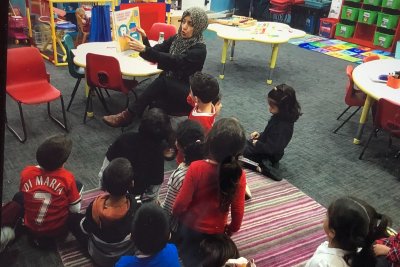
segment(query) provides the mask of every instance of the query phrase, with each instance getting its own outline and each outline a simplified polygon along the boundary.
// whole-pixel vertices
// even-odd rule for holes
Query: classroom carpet
[[[303,266],[312,255],[320,243],[326,239],[322,226],[326,209],[285,180],[277,182],[256,173],[248,171],[246,176],[253,198],[245,202],[245,213],[241,229],[232,237],[238,248],[241,256],[255,260],[257,266],[278,266],[282,267],[297,266]],[[70,235],[65,242],[58,244],[58,251],[64,266],[68,267],[79,266],[94,266],[84,248]],[[83,211],[101,192],[98,188],[84,193],[82,207]],[[160,190],[160,201],[164,199],[167,189],[167,180],[172,172],[165,172],[164,182]]]
[[[324,37],[311,35],[307,35],[302,38],[298,38],[289,40],[290,44],[296,45],[301,48],[312,51],[321,53],[329,56],[338,58],[358,64],[362,63],[363,58],[373,55],[377,55],[383,58],[391,58],[391,53],[386,51],[378,50],[343,41],[342,40],[330,39]]]

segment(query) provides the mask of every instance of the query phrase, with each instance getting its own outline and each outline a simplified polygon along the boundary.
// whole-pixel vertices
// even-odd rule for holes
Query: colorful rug
[[[286,181],[276,182],[253,172],[248,172],[246,177],[252,193],[252,199],[246,202],[244,219],[240,231],[232,237],[237,245],[241,255],[249,259],[254,258],[258,267],[277,267],[302,266],[312,255],[320,243],[326,239],[322,226],[322,222],[326,212],[325,208]],[[66,241],[58,245],[58,250],[64,266],[93,266],[84,248],[80,246],[71,234]],[[93,190],[84,193],[83,200],[83,209],[85,209],[89,204],[101,191]],[[165,181],[160,192],[160,199],[164,199],[166,192],[166,182],[171,172],[166,172]]]
[[[307,35],[302,38],[298,38],[289,40],[289,43],[293,44],[305,49],[317,52],[348,61],[359,64],[362,63],[362,59],[368,56],[373,55],[378,55],[382,58],[390,58],[391,53],[386,51],[378,50],[374,50],[371,48],[361,46],[356,44],[350,43],[343,41],[334,39],[330,39],[318,36],[311,35]]]

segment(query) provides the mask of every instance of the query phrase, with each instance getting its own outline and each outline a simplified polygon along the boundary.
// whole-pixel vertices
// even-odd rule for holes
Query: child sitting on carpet
[[[200,246],[200,253],[202,260],[200,266],[205,267],[216,267],[225,266],[225,263],[230,259],[235,259],[239,258],[239,252],[235,244],[230,237],[224,234],[216,235],[207,237],[201,241]]]
[[[80,211],[81,196],[78,190],[82,185],[76,182],[73,174],[64,168],[64,164],[67,160],[71,152],[72,146],[72,141],[65,135],[56,135],[46,139],[38,148],[36,152],[36,160],[39,165],[33,166],[28,166],[21,172],[20,191],[14,196],[13,200],[2,209],[2,213],[7,214],[12,214],[13,222],[9,222],[7,230],[9,239],[15,236],[14,232],[19,216],[24,218],[23,223],[27,231],[30,242],[35,246],[41,248],[47,248],[55,246],[54,239],[65,237],[68,232],[67,221],[70,212],[75,213]],[[2,241],[1,248],[10,241],[2,237]],[[7,207],[12,207],[11,213],[7,212]]]
[[[112,160],[103,173],[102,184],[102,188],[106,193],[97,197],[88,207],[86,211],[86,215],[80,214],[72,217],[69,224],[71,231],[82,244],[87,245],[89,254],[96,264],[100,266],[113,266],[118,259],[123,255],[134,253],[134,245],[131,239],[130,231],[134,216],[141,203],[127,192],[130,187],[132,182],[133,171],[129,160],[122,158],[117,158]]]
[[[400,267],[400,233],[398,233],[394,235],[387,238],[383,238],[376,241],[375,245],[373,246],[374,252],[377,257],[377,259],[378,263],[377,263],[376,267]]]
[[[118,267],[162,267],[166,266],[171,267],[179,267],[180,264],[176,247],[172,244],[167,244],[170,236],[168,217],[165,211],[157,205],[153,203],[144,203],[138,210],[135,215],[132,231],[133,240],[139,252],[134,256],[122,256],[115,266]]]
[[[259,164],[259,168],[249,165],[245,161],[245,166],[251,169],[259,171],[263,174],[277,181],[283,180],[278,175],[274,173],[279,161],[284,156],[284,150],[292,138],[293,132],[294,124],[298,119],[301,114],[301,108],[296,98],[296,94],[293,88],[285,84],[280,84],[272,89],[268,94],[269,112],[273,115],[262,133],[256,132],[251,133],[250,138],[247,142],[243,155],[246,158]],[[264,159],[271,162],[273,168],[269,169],[263,163]]]
[[[131,162],[133,169],[133,179],[136,186],[128,191],[134,195],[140,195],[143,202],[148,201],[154,201],[158,199],[158,193],[161,185],[164,179],[164,157],[163,152],[164,148],[163,141],[171,136],[172,130],[170,120],[167,114],[158,108],[152,108],[145,113],[141,121],[138,132],[126,132],[119,136],[111,145],[108,150],[99,174],[100,178],[104,169],[112,159],[119,157],[127,158]]]
[[[164,201],[161,206],[170,214],[172,213],[172,208],[176,198],[182,185],[187,171],[191,162],[198,160],[203,159],[204,130],[202,126],[196,121],[190,120],[185,120],[179,124],[177,129],[176,136],[176,146],[179,152],[183,155],[184,159],[183,161],[171,175],[168,181],[168,188],[166,196]]]
[[[306,267],[332,266],[371,267],[375,267],[376,260],[372,248],[373,242],[378,238],[386,236],[386,228],[388,224],[388,220],[386,216],[377,213],[375,209],[363,201],[352,197],[345,197],[335,200],[329,207],[323,225],[323,227],[328,239],[318,247],[311,259],[307,262]]]

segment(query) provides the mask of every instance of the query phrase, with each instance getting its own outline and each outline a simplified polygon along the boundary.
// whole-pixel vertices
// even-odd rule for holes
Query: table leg
[[[93,108],[92,104],[92,100],[90,100],[89,107],[87,113],[87,117],[89,117],[89,118],[94,116]],[[85,83],[85,96],[88,97],[89,97],[90,88],[89,87],[87,83]]]
[[[235,46],[235,42],[233,39],[232,41],[231,52],[230,59],[232,62],[234,55]]]
[[[229,41],[226,39],[224,39],[224,42],[222,50],[221,61],[222,65],[221,66],[221,71],[219,77],[220,79],[224,79],[224,72],[225,68],[226,58],[228,47]]]
[[[362,111],[356,136],[353,141],[354,144],[360,144],[362,134],[363,134],[364,127],[367,120],[369,111],[372,104],[373,104],[374,100],[371,96],[367,95]]]
[[[268,78],[267,83],[268,84],[272,84],[272,79],[273,71],[275,67],[278,54],[279,48],[279,44],[272,44],[272,51],[270,65],[270,69]]]

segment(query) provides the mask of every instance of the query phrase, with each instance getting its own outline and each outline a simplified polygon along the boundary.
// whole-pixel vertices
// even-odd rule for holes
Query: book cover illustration
[[[140,33],[137,31],[137,27],[140,27],[140,21],[139,8],[135,7],[129,9],[117,11],[114,12],[114,27],[117,44],[117,48],[119,52],[122,52],[130,49],[128,44],[129,38],[126,36],[129,36],[139,41],[142,41]]]

